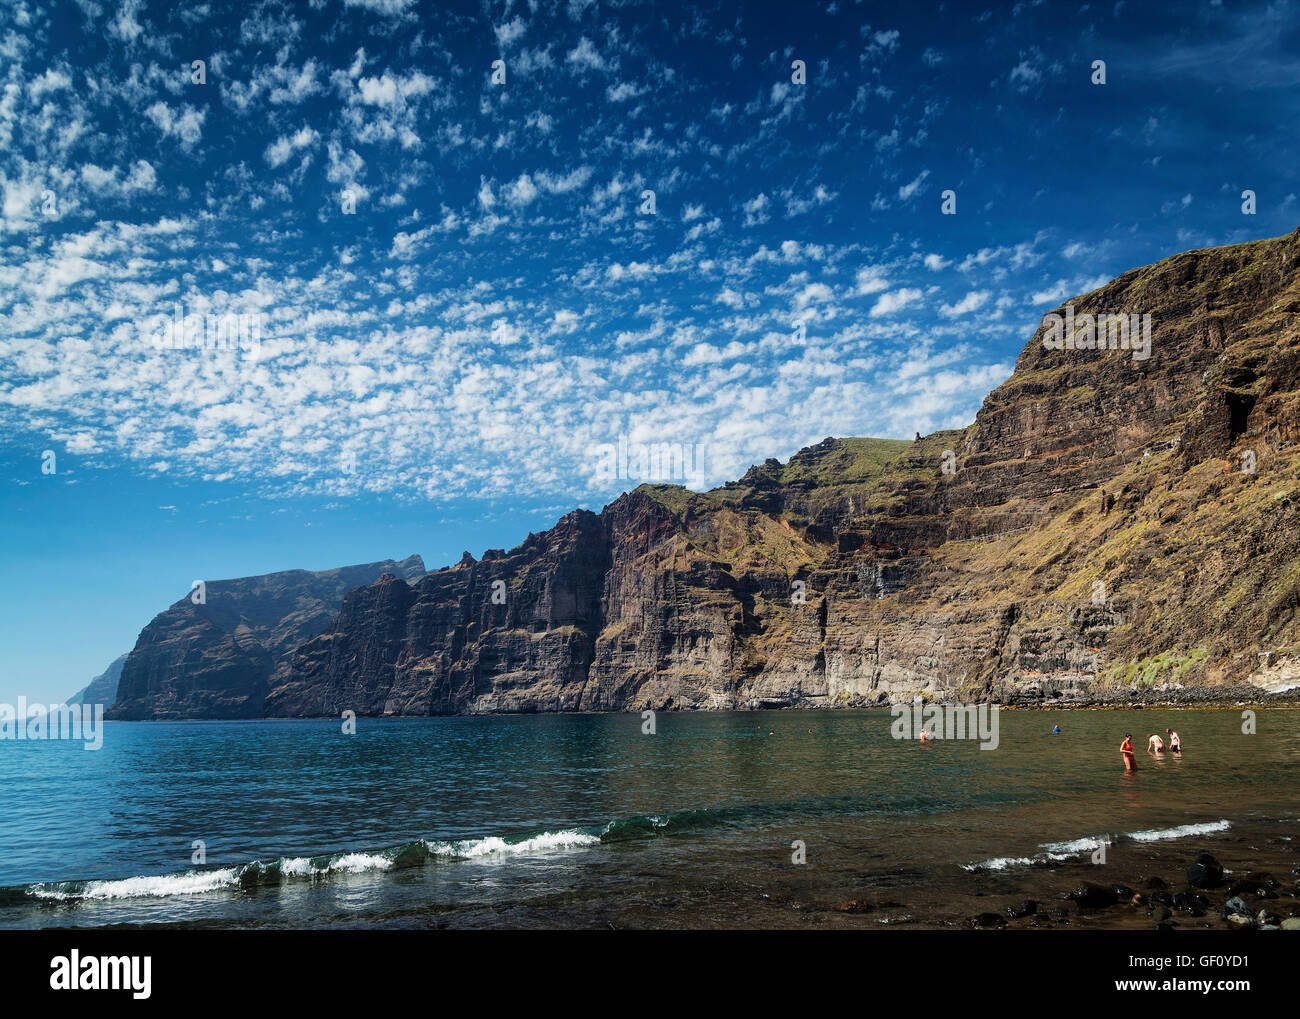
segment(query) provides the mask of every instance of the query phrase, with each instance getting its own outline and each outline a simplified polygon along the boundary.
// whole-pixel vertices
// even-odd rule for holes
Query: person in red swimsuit
[[[1120,748],[1126,771],[1136,770],[1136,761],[1132,743],[1132,738],[1131,734],[1126,734]]]

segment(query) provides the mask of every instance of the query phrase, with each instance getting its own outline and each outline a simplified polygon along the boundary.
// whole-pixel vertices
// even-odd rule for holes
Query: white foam
[[[308,858],[285,858],[280,861],[280,872],[283,876],[294,877],[303,877],[318,873],[312,866]]]
[[[575,830],[565,830],[539,834],[514,843],[508,843],[502,838],[493,836],[475,840],[434,844],[429,848],[433,851],[464,858],[476,858],[495,855],[515,855],[581,847],[600,843],[600,837]]]
[[[961,866],[966,870],[1003,870],[1016,866],[1029,866],[1039,863],[1060,862],[1080,854],[1090,852],[1113,843],[1109,835],[1082,837],[1064,842],[1040,844],[1041,853],[1033,857],[1003,857]],[[1223,831],[1231,827],[1227,819],[1214,822],[1194,823],[1167,829],[1157,829],[1128,833],[1120,837],[1139,842],[1153,842]]]
[[[1225,818],[1215,822],[1210,822],[1189,824],[1167,829],[1150,830],[1131,833],[1127,837],[1140,842],[1160,841],[1216,832],[1227,830],[1231,825]]]
[[[962,868],[969,871],[982,870],[1003,870],[1018,866],[1029,866],[1035,862],[1035,858],[1017,857],[1001,857],[970,864],[963,864]]]
[[[31,886],[27,891],[37,898],[58,900],[113,899],[190,895],[240,886],[240,868],[225,869],[87,882],[77,890],[69,890],[73,882],[44,883]],[[583,847],[600,843],[598,836],[573,829],[543,833],[511,843],[495,836],[455,842],[423,843],[430,854],[461,858],[485,858],[523,855]],[[332,874],[357,874],[391,869],[395,865],[389,856],[379,853],[354,852],[342,854],[319,867],[306,857],[286,857],[278,861],[279,874],[286,878],[317,878]]]
[[[361,873],[374,870],[385,870],[393,867],[392,860],[379,855],[364,853],[350,853],[341,856],[330,863],[327,869],[330,872],[353,873]]]
[[[59,891],[57,887],[34,885],[30,892],[38,898],[67,899],[111,899],[145,897],[162,897],[203,893],[233,886],[237,883],[237,874],[233,868],[219,870],[155,876],[140,876],[125,879],[87,882],[80,892]]]
[[[1087,836],[1060,843],[1046,843],[1039,846],[1049,855],[1053,856],[1060,854],[1067,856],[1073,855],[1083,852],[1096,850],[1102,846],[1111,844],[1109,836]]]

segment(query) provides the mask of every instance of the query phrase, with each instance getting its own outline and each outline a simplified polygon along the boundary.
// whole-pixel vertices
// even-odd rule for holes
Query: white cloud
[[[635,98],[643,93],[644,89],[632,83],[626,82],[621,82],[616,85],[608,87],[606,91],[607,99],[611,102],[621,102]]]
[[[305,126],[291,136],[282,136],[275,142],[268,146],[264,154],[265,161],[273,168],[279,167],[287,161],[295,152],[315,144],[319,139],[318,133],[312,128]]]
[[[889,284],[882,269],[872,266],[861,268],[856,274],[854,292],[855,296],[863,296],[879,292],[888,288]]]
[[[505,198],[508,203],[516,207],[523,207],[529,205],[540,193],[529,174],[522,174],[510,185],[505,189]]]
[[[494,27],[494,31],[498,45],[503,49],[508,48],[524,36],[526,29],[524,22],[520,17],[515,17],[510,21]]]
[[[893,314],[921,300],[923,296],[922,290],[915,288],[903,288],[896,291],[883,294],[875,303],[868,314],[873,317]]]
[[[201,137],[206,111],[200,111],[188,105],[182,106],[179,111],[174,111],[166,102],[158,101],[145,110],[145,114],[165,136],[173,136],[179,139],[183,147],[188,148],[194,145]]]
[[[940,314],[946,317],[954,317],[970,313],[984,306],[992,295],[987,291],[970,291],[961,300],[954,304],[946,304],[939,307]]]
[[[393,16],[403,14],[411,4],[413,0],[344,0],[345,6],[359,7],[384,16]]]
[[[741,205],[744,213],[744,226],[749,227],[760,225],[767,222],[770,218],[769,208],[771,203],[766,194],[761,193]]]
[[[605,60],[586,36],[582,36],[577,46],[568,53],[566,57],[567,62],[581,70],[605,70],[608,66]]]
[[[923,171],[909,183],[898,188],[898,199],[905,201],[913,197],[921,187],[925,180],[929,175],[929,169]]]

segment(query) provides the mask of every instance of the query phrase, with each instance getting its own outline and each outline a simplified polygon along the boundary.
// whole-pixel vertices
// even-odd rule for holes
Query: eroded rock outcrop
[[[408,586],[387,580],[350,594],[332,629],[301,648],[266,705],[270,714],[562,711],[862,704],[913,696],[1070,697],[1161,686],[1210,685],[1246,679],[1271,649],[1270,675],[1282,675],[1295,652],[1300,508],[1296,467],[1300,232],[1289,237],[1186,254],[1128,273],[1071,303],[1073,315],[1152,316],[1150,357],[1124,349],[1048,349],[1046,322],[1024,348],[1011,379],[991,393],[972,426],[911,441],[828,439],[781,463],[771,459],[718,490],[698,495],[672,486],[642,486],[595,515],[576,512],[513,551],[467,560]]]
[[[121,669],[116,702],[107,713],[108,718],[131,719],[262,717],[265,698],[277,673],[288,668],[287,656],[331,624],[348,590],[369,583],[389,572],[414,580],[424,574],[424,564],[417,554],[399,562],[387,561],[316,572],[293,570],[263,576],[206,582],[201,605],[187,595],[160,614],[143,630]]]
[[[1300,236],[1181,254],[1128,274],[1070,303],[1073,315],[1152,316],[1150,357],[1124,349],[1051,349],[1047,319],[1022,351],[1011,378],[989,395],[972,426],[912,440],[828,439],[707,493],[644,485],[595,514],[578,510],[516,547],[408,578],[393,569],[348,592],[331,623],[314,616],[320,632],[269,639],[237,618],[190,612],[179,602],[144,633],[122,676],[123,705],[144,704],[151,712],[236,709],[270,715],[411,714],[860,705],[916,696],[1017,699],[1126,696],[1155,688],[1210,688],[1262,677],[1269,689],[1286,689],[1300,662]]]

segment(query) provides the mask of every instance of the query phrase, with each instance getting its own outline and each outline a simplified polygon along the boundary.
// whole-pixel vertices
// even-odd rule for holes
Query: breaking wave
[[[1039,844],[1040,852],[1031,856],[994,858],[961,866],[966,871],[1001,871],[1017,867],[1042,866],[1064,861],[1085,853],[1091,853],[1105,845],[1112,845],[1119,841],[1155,842],[1220,832],[1230,828],[1230,822],[1224,819],[1218,821],[1187,824],[1165,829],[1154,829],[1111,835],[1086,836],[1063,842]]]
[[[294,880],[316,881],[335,875],[352,875],[425,865],[443,860],[488,860],[582,848],[600,843],[599,835],[578,829],[543,832],[513,838],[489,837],[452,841],[419,840],[372,852],[353,851],[310,857],[285,857],[269,861],[255,860],[238,866],[181,873],[102,880],[45,882],[24,887],[23,894],[43,900],[64,901],[170,897],[272,885]]]

